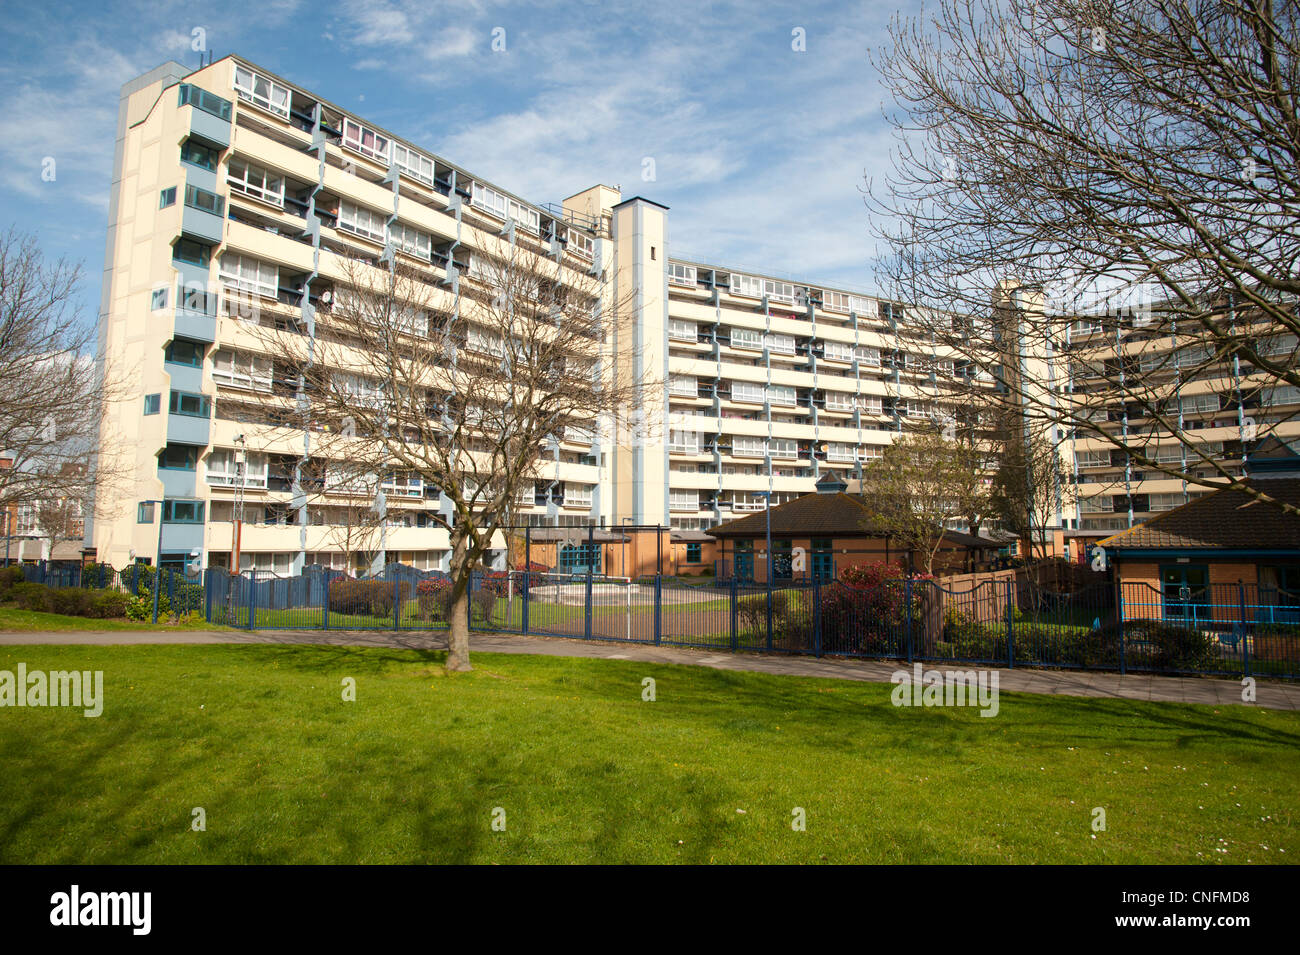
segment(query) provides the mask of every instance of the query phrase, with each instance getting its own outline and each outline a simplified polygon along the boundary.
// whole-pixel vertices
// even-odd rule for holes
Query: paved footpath
[[[874,661],[722,652],[650,645],[475,632],[471,636],[471,651],[611,659],[711,667],[716,669],[887,683],[892,673],[907,665],[896,661]],[[225,631],[130,631],[0,632],[0,646],[43,644],[77,645],[170,644],[314,644],[421,649],[446,649],[443,634],[424,631]],[[1242,704],[1240,680],[1061,670],[1002,669],[998,669],[1001,691],[1088,697],[1101,697],[1217,705]],[[1259,681],[1256,706],[1284,710],[1300,711],[1300,683]],[[939,669],[973,667],[933,662],[924,666]]]

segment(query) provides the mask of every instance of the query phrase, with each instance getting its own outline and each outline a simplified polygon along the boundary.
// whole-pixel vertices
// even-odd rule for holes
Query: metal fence
[[[942,580],[888,580],[864,589],[839,581],[808,580],[757,584],[735,580],[655,578],[639,579],[517,571],[473,574],[466,611],[469,629],[735,651],[773,652],[1005,666],[1055,667],[1177,674],[1254,675],[1300,678],[1300,595],[1250,584],[1217,584],[1196,589],[1101,582],[1070,589],[1044,588],[1025,576],[949,586]],[[354,578],[340,571],[314,567],[295,577],[207,569],[202,580],[164,571],[164,590],[174,611],[201,610],[209,622],[250,629],[446,630],[451,612],[451,580],[446,574],[393,564],[371,577]],[[96,568],[56,573],[25,567],[28,579],[57,586],[100,587],[138,593],[152,582],[151,568]]]
[[[162,585],[158,595],[163,614],[206,613],[205,583],[202,576],[165,568],[157,576],[154,566],[136,563],[120,570],[104,564],[50,567],[45,561],[12,565],[21,568],[25,582],[43,584],[55,590],[76,588],[88,591],[113,591],[133,596],[152,595],[155,577],[161,575]]]

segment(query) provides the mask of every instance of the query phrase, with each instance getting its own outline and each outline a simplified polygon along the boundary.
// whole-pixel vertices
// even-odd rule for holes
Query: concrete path
[[[907,665],[896,661],[874,661],[725,652],[637,644],[475,632],[471,636],[471,651],[612,659],[712,667],[717,669],[874,682],[889,682],[891,674]],[[140,631],[0,632],[0,646],[44,644],[74,645],[173,644],[312,644],[421,649],[445,649],[445,639],[442,633],[423,631]],[[1116,698],[1215,705],[1242,704],[1240,680],[1061,670],[1002,669],[998,669],[1000,691],[1055,695]],[[1282,710],[1300,711],[1300,683],[1259,681],[1256,686],[1257,706]],[[925,665],[927,669],[975,669],[968,665],[933,662]]]

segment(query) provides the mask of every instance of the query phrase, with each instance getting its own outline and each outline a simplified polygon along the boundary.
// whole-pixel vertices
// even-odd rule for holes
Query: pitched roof
[[[1284,512],[1275,505],[1258,501],[1241,489],[1224,488],[1148,520],[1132,528],[1099,541],[1099,546],[1114,550],[1171,548],[1202,550],[1207,549],[1265,551],[1278,550],[1300,553],[1300,517]],[[1245,483],[1284,503],[1300,506],[1300,478],[1251,478]]]
[[[771,531],[774,538],[797,537],[871,537],[882,538],[888,536],[884,531],[871,526],[861,497],[844,493],[825,493],[813,492],[771,508]],[[767,512],[759,511],[711,528],[707,533],[718,538],[763,538],[767,531]],[[997,547],[993,541],[950,530],[944,532],[944,540],[957,546],[971,548]]]

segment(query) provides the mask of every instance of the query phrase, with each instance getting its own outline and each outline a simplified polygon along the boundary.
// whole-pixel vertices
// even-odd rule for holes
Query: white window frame
[[[827,341],[823,343],[823,360],[847,363],[851,363],[854,356],[854,348],[846,343]]]
[[[233,350],[224,347],[216,350],[212,357],[212,375],[214,382],[221,385],[266,393],[271,393],[274,367],[273,359],[269,356]]]
[[[252,257],[229,252],[222,252],[219,265],[219,280],[226,286],[253,293],[269,299],[275,299],[278,294],[278,267]]]
[[[731,392],[731,401],[760,404],[765,402],[767,393],[764,385],[760,383],[736,381],[732,383]]]
[[[391,146],[393,162],[401,171],[412,178],[431,186],[435,183],[435,168],[434,161],[429,157],[398,142],[393,142]]]
[[[339,209],[338,224],[339,229],[371,240],[382,245],[386,242],[388,216],[346,200],[341,200]]]
[[[471,204],[476,207],[503,221],[515,221],[517,225],[535,234],[540,232],[540,213],[529,208],[520,202],[481,183],[474,181],[471,186]]]
[[[798,443],[795,439],[779,438],[773,438],[768,441],[768,455],[773,458],[786,459],[797,459],[799,455]]]
[[[763,334],[760,330],[740,328],[730,328],[729,333],[729,343],[732,348],[755,351],[761,351],[763,347]]]
[[[432,252],[432,236],[412,226],[399,221],[392,223],[389,230],[395,249],[414,256],[426,262],[430,261]]]
[[[852,412],[854,408],[855,404],[854,396],[848,393],[835,391],[827,391],[825,397],[825,404],[826,410],[835,411]]]
[[[231,158],[227,168],[227,182],[233,192],[256,199],[281,209],[284,207],[285,189],[285,180],[266,169],[240,158]],[[237,168],[241,170],[241,174],[236,173]]]
[[[589,509],[593,505],[594,495],[594,486],[586,483],[565,482],[564,507],[584,507]]]
[[[797,402],[797,390],[791,386],[769,385],[766,390],[767,399],[770,404],[788,407],[795,406]]]
[[[856,346],[853,350],[854,356],[860,365],[865,364],[874,367],[881,367],[881,356],[879,348],[867,346]]]
[[[669,430],[668,450],[673,453],[700,454],[700,432],[677,430]]]
[[[697,269],[693,266],[669,262],[668,267],[668,280],[669,284],[685,287],[693,288],[697,287]]]
[[[696,323],[683,320],[670,318],[668,324],[668,336],[672,339],[698,343],[698,327]]]
[[[788,355],[796,355],[796,341],[794,336],[774,333],[764,335],[764,347],[769,351],[777,354]]]
[[[246,453],[242,482],[238,473],[236,448],[214,448],[207,456],[205,463],[205,479],[208,485],[216,487],[234,487],[239,486],[264,489],[268,486],[269,460],[268,455],[256,453]]]
[[[698,489],[669,489],[669,509],[673,511],[696,512],[700,510]]]
[[[291,93],[288,88],[265,77],[243,65],[236,63],[233,69],[232,85],[239,98],[285,119],[289,118],[290,110]],[[263,86],[264,92],[259,92],[259,81]]]
[[[669,394],[677,397],[698,398],[698,382],[696,377],[692,375],[683,375],[671,374],[669,378]]]
[[[343,123],[343,146],[352,151],[387,165],[389,163],[392,144],[390,140],[375,130],[345,115]]]

